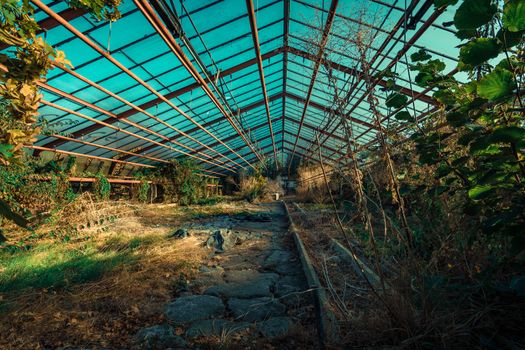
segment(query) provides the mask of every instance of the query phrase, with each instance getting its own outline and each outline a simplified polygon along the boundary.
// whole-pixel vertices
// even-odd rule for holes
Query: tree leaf
[[[494,130],[490,136],[490,141],[494,143],[498,142],[509,143],[517,143],[525,139],[525,129],[515,126],[507,126],[505,127],[501,127]]]
[[[445,105],[453,105],[456,101],[455,95],[454,94],[451,90],[447,89],[443,89],[436,91],[433,95],[434,99],[435,99],[439,102]]]
[[[416,62],[428,60],[432,57],[431,55],[427,53],[425,49],[420,49],[420,50],[412,54],[411,55],[410,57],[413,62]]]
[[[9,144],[0,144],[0,154],[4,159],[8,159],[12,157],[13,155],[14,154],[10,151],[15,147],[13,145]]]
[[[459,7],[456,12],[454,18],[454,24],[458,30],[474,30],[488,23],[494,16],[497,10],[497,6],[490,0],[465,0]]]
[[[503,10],[503,27],[507,29],[512,32],[517,32],[525,29],[525,0],[508,0],[505,4]]]
[[[459,56],[460,60],[457,67],[461,70],[468,70],[480,65],[481,64],[492,58],[497,57],[500,51],[501,47],[497,39],[491,38],[476,38],[461,47]]]
[[[477,185],[469,190],[468,193],[469,198],[476,200],[482,199],[488,196],[489,195],[491,190],[493,190],[493,186],[487,185]]]
[[[464,125],[469,121],[467,116],[466,115],[462,113],[457,111],[452,111],[454,112],[449,112],[446,116],[446,118],[449,124],[456,127],[459,127]]]
[[[519,44],[523,39],[524,33],[525,35],[525,30],[517,31],[513,32],[503,28],[503,29],[499,30],[496,36],[499,41],[501,42],[503,47],[508,49]]]
[[[400,111],[393,117],[398,120],[403,120],[408,121],[413,120],[413,119],[410,113],[406,111]]]
[[[390,108],[399,108],[405,105],[408,99],[407,96],[397,93],[391,93],[386,100],[386,106]]]
[[[511,95],[515,86],[514,79],[512,73],[507,70],[499,68],[497,68],[490,73],[484,76],[479,82],[477,88],[477,92],[480,97],[485,98],[491,101],[497,100],[507,96]]]

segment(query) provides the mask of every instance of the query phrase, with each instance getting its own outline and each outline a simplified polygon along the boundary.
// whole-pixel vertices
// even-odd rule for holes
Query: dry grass
[[[323,285],[327,290],[332,306],[331,310],[337,315],[340,338],[336,344],[344,344],[345,348],[374,349],[426,349],[430,348],[451,349],[481,349],[480,343],[495,344],[493,348],[520,348],[523,343],[523,334],[519,329],[524,321],[524,315],[519,310],[524,308],[524,300],[510,295],[504,298],[473,292],[481,289],[465,280],[455,279],[448,283],[439,283],[439,281],[420,281],[415,273],[420,267],[410,266],[410,260],[395,266],[396,275],[388,275],[387,282],[392,287],[384,291],[376,287],[379,297],[373,293],[368,284],[348,266],[338,260],[327,241],[330,236],[341,240],[339,231],[314,207],[301,204],[300,208],[292,207],[291,214],[300,228],[301,236]]]
[[[311,202],[319,204],[326,203],[329,201],[329,195],[326,188],[322,174],[322,170],[321,166],[314,166],[311,165],[307,166],[302,166],[297,169],[297,185],[296,192],[297,200],[301,202]],[[325,171],[328,173],[332,170],[325,166]]]
[[[131,348],[133,336],[139,328],[163,322],[162,315],[163,306],[174,298],[180,278],[192,279],[198,268],[205,260],[208,253],[196,236],[181,241],[168,239],[167,235],[184,223],[202,216],[234,214],[249,209],[245,203],[223,203],[207,207],[179,207],[167,204],[144,205],[140,206],[117,202],[95,203],[85,198],[63,210],[57,222],[44,225],[37,233],[39,239],[32,239],[32,250],[2,255],[2,265],[17,257],[30,258],[39,267],[51,257],[57,256],[69,264],[70,255],[78,258],[78,252],[92,252],[97,259],[89,263],[97,268],[95,277],[79,284],[73,281],[79,277],[73,270],[68,274],[60,274],[59,285],[46,288],[29,288],[6,290],[0,297],[2,312],[0,318],[0,349],[38,349],[78,345],[87,346]],[[67,223],[79,229],[76,234],[69,242],[64,242],[45,234],[55,226]],[[29,284],[50,274],[46,269],[33,277],[28,272]],[[99,266],[99,260],[115,256],[119,257],[114,264]],[[16,280],[21,276],[14,273],[4,277]],[[27,233],[20,232],[20,238],[26,237]],[[78,262],[84,264],[84,259]]]

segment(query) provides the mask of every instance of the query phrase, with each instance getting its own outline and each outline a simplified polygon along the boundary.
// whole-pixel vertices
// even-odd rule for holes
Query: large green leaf
[[[10,151],[15,147],[13,145],[7,144],[0,144],[0,156],[4,158],[4,159],[8,159],[12,157],[13,155],[14,154]]]
[[[508,126],[502,127],[494,130],[490,137],[491,142],[517,143],[521,141],[525,140],[525,129],[515,126]]]
[[[431,55],[427,53],[425,49],[420,49],[420,50],[412,54],[411,55],[410,57],[413,62],[415,62],[424,61],[429,59],[432,57]]]
[[[505,4],[503,10],[503,27],[507,29],[512,32],[517,32],[525,29],[525,0],[508,0]]]
[[[497,6],[490,0],[465,0],[459,7],[456,12],[454,18],[454,23],[457,29],[463,31],[474,30],[488,23],[494,16],[497,10]]]
[[[435,99],[439,102],[445,105],[453,105],[456,101],[455,94],[449,89],[443,89],[436,91],[433,95],[434,99]]]
[[[477,88],[477,92],[479,96],[487,99],[492,101],[500,99],[507,96],[511,95],[515,86],[514,79],[512,73],[507,70],[501,68],[497,68],[490,73],[484,76],[479,82]]]
[[[408,99],[407,96],[397,93],[391,93],[386,100],[386,106],[390,108],[399,108],[405,105]]]
[[[413,120],[413,119],[410,113],[406,111],[400,111],[393,117],[398,120],[403,120],[408,121]]]
[[[501,29],[497,34],[497,39],[501,42],[503,47],[508,49],[519,44],[523,39],[524,33],[525,35],[525,30],[517,31],[513,32],[506,29]]]
[[[468,191],[468,194],[469,198],[476,200],[482,199],[488,196],[489,195],[491,190],[493,190],[493,186],[487,185],[479,185],[472,188]]]
[[[449,112],[446,116],[447,122],[453,126],[458,127],[465,125],[468,121],[469,121],[468,116],[458,111],[452,111],[454,112]]]
[[[476,38],[461,47],[459,56],[460,60],[457,67],[461,70],[468,70],[480,65],[481,64],[492,58],[497,57],[500,51],[501,47],[497,39],[491,38]]]

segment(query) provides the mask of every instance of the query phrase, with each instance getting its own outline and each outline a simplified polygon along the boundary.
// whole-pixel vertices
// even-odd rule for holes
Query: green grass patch
[[[150,244],[154,241],[152,237],[143,237],[126,240],[117,238],[111,238],[102,245],[98,247],[92,242],[74,246],[69,244],[61,243],[40,245],[29,251],[7,252],[0,253],[0,293],[11,293],[31,288],[38,289],[60,289],[99,279],[107,272],[113,270],[119,265],[133,263],[137,258],[132,251],[145,244]]]

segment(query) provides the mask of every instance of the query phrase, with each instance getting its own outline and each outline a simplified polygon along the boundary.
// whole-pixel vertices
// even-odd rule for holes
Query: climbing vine
[[[73,66],[65,57],[64,52],[53,48],[41,37],[36,36],[40,29],[33,17],[34,9],[27,0],[3,0],[0,5],[0,42],[14,49],[0,54],[0,166],[8,166],[19,161],[24,146],[33,144],[42,128],[37,124],[38,108],[42,96],[39,91],[39,84],[43,82],[49,70],[55,65]],[[72,7],[85,9],[97,19],[114,21],[120,17],[118,7],[122,0],[71,0],[67,3]],[[24,227],[25,222],[10,208],[6,202],[0,201],[0,215],[9,218]]]
[[[147,202],[148,200],[148,195],[150,188],[150,183],[146,180],[142,180],[139,187],[138,194],[138,198],[140,202]]]
[[[95,176],[95,181],[93,185],[93,190],[95,194],[95,197],[99,200],[105,200],[109,199],[111,190],[111,186],[108,180],[105,175],[101,172],[98,172]]]
[[[2,125],[0,132],[0,164],[6,165],[20,157],[23,146],[32,144],[40,131],[40,127],[36,126],[39,105],[41,98],[39,91],[39,84],[43,82],[48,72],[54,64],[72,66],[65,56],[64,52],[53,48],[41,37],[36,36],[40,29],[33,17],[34,9],[27,0],[4,0],[0,5],[0,42],[14,48],[6,53],[0,53],[0,94],[3,100],[8,101],[6,111],[2,116],[3,122],[8,121],[10,125]],[[71,7],[87,9],[96,19],[113,21],[121,17],[118,10],[121,0],[71,0],[67,2]]]

